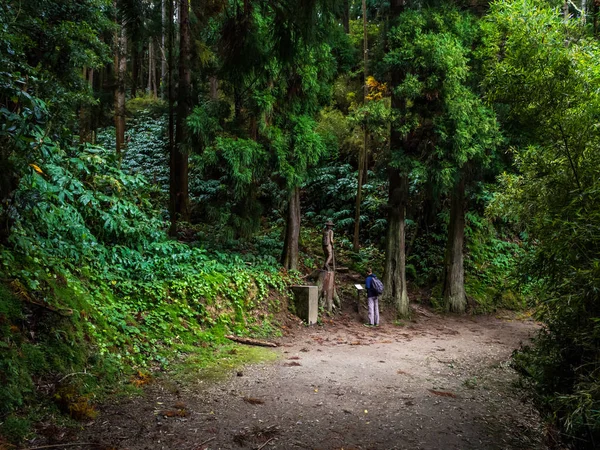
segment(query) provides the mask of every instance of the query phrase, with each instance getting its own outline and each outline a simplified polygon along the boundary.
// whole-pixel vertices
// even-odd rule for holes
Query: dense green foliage
[[[462,170],[469,163],[482,167],[489,163],[500,138],[494,112],[484,104],[473,87],[478,81],[478,73],[473,69],[477,62],[475,51],[479,50],[481,32],[478,21],[473,15],[449,8],[408,10],[398,18],[398,25],[389,32],[389,51],[384,59],[391,69],[403,75],[396,89],[403,101],[403,107],[398,110],[398,124],[406,138],[402,153],[391,155],[394,160],[391,164],[412,164],[421,169],[413,177],[417,182],[434,184],[439,192],[454,185]]]
[[[576,446],[591,448],[600,437],[599,357],[600,223],[598,124],[600,74],[596,24],[585,25],[585,12],[571,6],[569,18],[545,0],[514,0],[477,6],[445,2],[407,2],[401,10],[386,2],[368,1],[365,24],[359,2],[312,1],[190,1],[190,29],[181,28],[165,2],[131,0],[74,2],[21,0],[0,4],[0,384],[0,435],[19,443],[30,430],[30,422],[59,410],[79,419],[93,416],[96,396],[142,383],[151,371],[183,363],[206,367],[222,351],[225,332],[263,336],[278,332],[275,314],[283,309],[288,285],[300,275],[284,268],[310,272],[322,266],[321,232],[324,221],[335,221],[337,262],[361,273],[370,265],[381,274],[392,209],[392,175],[406,180],[402,201],[410,298],[443,310],[450,244],[457,241],[469,313],[533,307],[544,326],[534,343],[514,356],[516,365],[530,383],[540,406]],[[174,221],[168,195],[177,177],[185,179],[190,201],[189,222]],[[120,154],[116,150],[117,95],[127,96],[124,142]],[[185,138],[175,135],[176,109],[189,101],[189,115],[178,121]],[[352,242],[360,179],[359,250]],[[190,164],[183,174],[170,169],[182,150]],[[191,33],[191,49],[177,45],[185,30]],[[184,83],[184,63],[189,55],[190,85]],[[118,36],[129,41],[119,55]],[[296,250],[297,266],[284,259]],[[457,222],[465,240],[455,241]]]
[[[507,5],[497,5],[492,12],[490,24],[490,50],[495,54],[502,53],[502,59],[491,61],[487,79],[488,89],[493,100],[504,104],[505,120],[515,131],[515,146],[511,149],[517,173],[505,173],[500,179],[500,191],[490,207],[491,214],[520,223],[536,239],[525,261],[528,276],[537,280],[538,313],[545,326],[533,346],[519,354],[516,362],[532,382],[542,405],[549,409],[569,435],[590,438],[588,443],[578,445],[591,447],[600,435],[598,360],[599,276],[600,252],[599,241],[599,148],[598,119],[600,73],[596,64],[600,49],[596,41],[586,37],[583,28],[571,21],[565,22],[558,13],[541,2],[516,1]]]
[[[136,150],[121,161],[113,152],[91,144],[78,146],[71,130],[76,122],[75,106],[85,107],[92,100],[88,86],[79,78],[81,64],[99,68],[108,48],[101,42],[111,8],[89,3],[77,13],[50,1],[35,10],[32,2],[26,2],[22,11],[12,4],[2,6],[1,40],[4,69],[0,94],[2,183],[0,251],[0,381],[3,387],[0,399],[1,435],[18,443],[29,431],[28,420],[40,420],[57,408],[77,419],[85,419],[94,415],[93,402],[98,394],[125,388],[133,371],[164,367],[192,353],[200,365],[220,349],[224,332],[250,333],[260,336],[275,332],[273,314],[281,309],[280,296],[269,291],[285,292],[288,280],[266,258],[214,252],[167,238],[162,190],[167,182],[164,123],[159,117],[141,113],[136,118],[140,127],[130,132],[129,145]],[[38,30],[35,38],[55,46],[55,50],[40,54],[45,58],[64,54],[63,61],[34,60],[36,43],[29,40],[32,27]],[[52,408],[46,414],[36,407],[44,405]],[[105,133],[103,139],[108,145],[111,133]],[[45,396],[39,397],[41,386],[45,386]],[[78,25],[66,19],[79,19]]]
[[[9,386],[2,413],[6,413],[27,399],[33,389],[30,377],[84,371],[97,375],[103,383],[113,382],[104,375],[108,363],[113,364],[112,371],[127,372],[124,364],[145,367],[155,364],[165,365],[172,359],[173,349],[184,353],[192,351],[201,342],[214,340],[225,331],[263,335],[269,331],[271,317],[280,307],[278,301],[268,300],[269,289],[285,290],[284,279],[274,268],[255,259],[251,266],[239,256],[214,254],[167,239],[162,221],[153,209],[148,197],[149,189],[141,175],[128,175],[116,168],[114,157],[99,148],[90,147],[66,152],[55,146],[45,163],[30,169],[22,178],[13,203],[15,221],[9,241],[10,250],[3,249],[0,256],[3,278],[10,277],[12,294],[3,291],[7,309],[1,315],[5,328],[2,341],[4,348],[16,354],[31,352],[38,360],[35,364],[8,357],[4,380]],[[33,325],[24,320],[32,308],[40,322]],[[36,332],[36,339],[25,339],[15,330]],[[15,295],[23,304],[14,303]],[[66,312],[73,312],[66,317],[60,317]]]

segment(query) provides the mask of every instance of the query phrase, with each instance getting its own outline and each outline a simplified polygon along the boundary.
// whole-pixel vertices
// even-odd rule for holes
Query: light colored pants
[[[378,297],[368,297],[368,314],[369,324],[372,325],[378,325],[379,323]]]

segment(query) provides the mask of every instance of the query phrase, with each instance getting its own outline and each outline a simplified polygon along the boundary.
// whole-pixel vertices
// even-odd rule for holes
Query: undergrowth
[[[527,253],[527,241],[515,237],[513,232],[504,233],[501,226],[495,225],[487,218],[475,212],[468,212],[466,216],[465,238],[466,246],[464,265],[465,269],[465,288],[470,312],[474,314],[486,314],[501,309],[521,311],[527,308],[531,283],[518,275],[524,257]],[[446,230],[437,231],[433,230],[426,234],[415,239],[414,250],[408,257],[407,274],[420,286],[434,285],[430,299],[432,306],[441,311],[445,310],[442,295],[444,254],[446,250]]]
[[[260,337],[276,330],[272,316],[282,308],[282,298],[269,295],[270,289],[285,294],[289,276],[258,257],[248,261],[238,254],[213,253],[169,239],[165,233],[166,225],[151,201],[154,190],[142,175],[121,170],[117,159],[100,147],[62,148],[50,143],[21,180],[11,210],[12,228],[8,247],[0,247],[0,346],[3,352],[0,374],[0,433],[15,443],[26,437],[30,424],[56,409],[76,419],[92,418],[95,414],[94,405],[98,398],[130,386],[138,373],[148,373],[194,355],[193,365],[202,366],[223,346],[225,333],[252,334]],[[33,408],[43,397],[46,409]]]

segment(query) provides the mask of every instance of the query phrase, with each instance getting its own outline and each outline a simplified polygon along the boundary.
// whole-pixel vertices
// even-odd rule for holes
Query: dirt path
[[[542,449],[542,428],[536,413],[513,386],[516,376],[508,364],[510,353],[536,329],[534,323],[488,317],[440,317],[420,308],[414,321],[399,327],[388,322],[377,328],[364,328],[357,314],[350,311],[321,326],[305,327],[293,326],[280,342],[280,359],[275,363],[246,367],[228,380],[200,390],[188,388],[176,392],[158,385],[150,386],[145,397],[106,407],[100,418],[86,429],[83,439],[100,441],[118,450],[167,449],[197,450],[209,449]],[[159,404],[176,408],[178,404],[187,411],[187,417],[166,417],[155,414]]]

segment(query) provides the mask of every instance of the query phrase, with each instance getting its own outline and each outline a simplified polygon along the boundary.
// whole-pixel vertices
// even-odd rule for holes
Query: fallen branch
[[[442,360],[438,358],[434,355],[429,355],[431,356],[439,362],[443,364],[450,365],[456,364],[454,360],[447,361],[449,360]]]
[[[204,445],[216,439],[216,437],[212,437],[208,439],[199,444],[198,450],[199,449]]]
[[[267,440],[264,444],[257,448],[259,449],[256,450],[262,450],[268,443],[274,439],[275,438],[271,438]]]
[[[85,372],[79,372],[71,373],[66,375],[58,381],[60,383],[66,379],[72,376],[79,375],[86,375],[94,377],[95,375],[91,373],[88,373],[84,371]]]
[[[229,335],[225,335],[226,338],[236,342],[248,345],[262,346],[267,347],[277,347],[278,345],[274,343],[250,338],[236,337],[238,336]]]
[[[52,312],[56,313],[62,316],[68,317],[73,315],[73,310],[69,308],[57,308],[50,305],[48,305],[35,301],[26,299],[24,300],[31,304],[45,309]]]
[[[428,391],[435,395],[443,397],[457,398],[457,395],[451,392],[439,391],[428,389]]]

